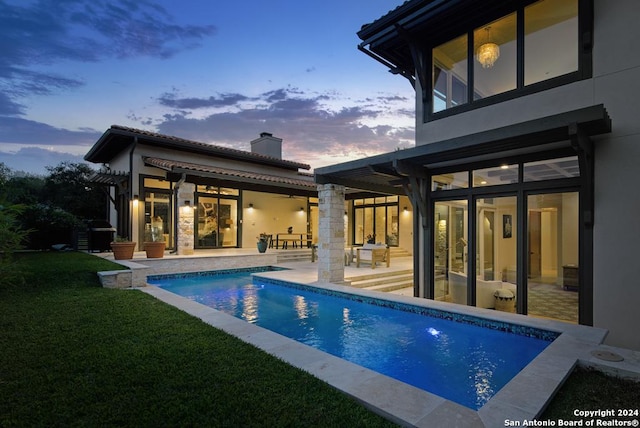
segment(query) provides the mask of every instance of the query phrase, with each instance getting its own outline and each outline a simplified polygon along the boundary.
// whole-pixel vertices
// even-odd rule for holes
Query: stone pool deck
[[[310,262],[296,262],[277,265],[290,269],[256,274],[272,279],[317,286],[341,292],[346,292],[484,318],[557,332],[561,335],[481,408],[476,411],[295,341],[154,286],[139,287],[140,290],[180,309],[289,363],[310,373],[357,400],[373,411],[403,426],[430,427],[490,427],[507,426],[508,421],[521,422],[534,420],[544,409],[554,394],[577,365],[591,367],[617,376],[640,379],[640,352],[610,347],[602,344],[607,332],[601,329],[508,313],[410,297],[397,293],[384,293],[359,289],[343,285],[317,283],[317,264]],[[149,259],[144,258],[144,253],[126,264],[140,278],[150,274],[225,269],[239,266],[239,259],[243,260],[242,265],[255,262],[249,255],[258,256],[259,266],[278,264],[267,262],[269,256],[256,254],[254,250],[229,250],[210,257],[200,253],[196,257],[186,256],[164,257],[164,261],[179,268],[172,271],[162,272],[165,268],[147,266]],[[354,266],[345,266],[345,273],[347,277],[363,270]],[[390,269],[402,269],[407,261],[397,260]],[[606,361],[609,356],[621,356],[623,361]],[[209,268],[188,269],[203,264]],[[381,272],[390,268],[380,267]],[[200,260],[209,257],[215,260]]]

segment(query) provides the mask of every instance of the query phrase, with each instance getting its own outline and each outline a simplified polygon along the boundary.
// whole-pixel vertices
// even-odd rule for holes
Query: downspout
[[[175,215],[174,224],[174,249],[169,254],[174,254],[178,252],[178,222],[179,212],[178,193],[181,186],[186,180],[186,173],[182,173],[181,177],[174,187],[174,211]]]
[[[130,173],[129,180],[129,185],[128,200],[131,205],[129,216],[129,220],[128,235],[129,239],[133,241],[133,222],[135,217],[137,220],[137,217],[133,211],[133,205],[131,202],[133,199],[133,178],[134,174],[133,167],[133,158],[134,152],[138,143],[138,137],[134,136],[133,144],[130,150],[129,155],[129,169]]]

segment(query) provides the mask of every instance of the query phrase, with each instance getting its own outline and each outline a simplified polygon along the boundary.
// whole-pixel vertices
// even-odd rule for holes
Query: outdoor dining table
[[[306,241],[307,247],[312,243],[311,234],[305,233],[299,233],[301,234],[293,233],[277,233],[276,236],[276,248],[279,248],[280,242],[282,242],[282,248],[285,249],[289,248],[288,245],[290,242],[293,243],[293,247],[297,247],[299,242],[301,249]]]

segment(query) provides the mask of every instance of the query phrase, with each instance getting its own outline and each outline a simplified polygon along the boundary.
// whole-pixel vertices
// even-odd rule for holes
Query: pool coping
[[[369,409],[400,425],[421,427],[434,426],[490,427],[503,426],[509,421],[530,421],[539,416],[555,393],[577,365],[582,362],[593,362],[592,351],[599,348],[608,331],[603,329],[448,303],[372,291],[328,283],[286,280],[286,270],[253,274],[267,279],[322,288],[333,291],[416,306],[556,332],[560,334],[552,343],[477,411],[438,396],[301,343],[150,284],[140,290],[260,349],[315,376],[355,399]]]

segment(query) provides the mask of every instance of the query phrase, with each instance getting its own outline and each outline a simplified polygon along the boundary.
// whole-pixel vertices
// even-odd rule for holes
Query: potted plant
[[[110,245],[114,255],[114,259],[119,260],[128,260],[133,258],[133,254],[136,246],[135,242],[131,241],[127,238],[119,236],[116,236],[113,242],[110,243]]]
[[[268,247],[270,237],[271,236],[265,233],[261,233],[257,238],[258,239],[257,244],[258,251],[261,253],[265,253]]]
[[[161,227],[155,226],[148,224],[146,228],[145,233],[144,249],[148,258],[161,258],[164,256],[165,246],[166,246],[164,238]]]

